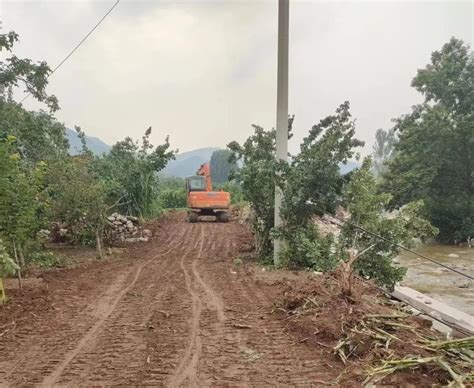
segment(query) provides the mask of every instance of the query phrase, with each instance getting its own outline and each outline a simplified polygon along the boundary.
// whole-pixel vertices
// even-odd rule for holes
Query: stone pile
[[[140,227],[138,217],[126,216],[116,213],[114,213],[107,218],[109,226],[108,233],[107,231],[108,239],[112,242],[128,243],[143,242],[148,242],[152,236],[152,232],[148,229],[143,229]]]

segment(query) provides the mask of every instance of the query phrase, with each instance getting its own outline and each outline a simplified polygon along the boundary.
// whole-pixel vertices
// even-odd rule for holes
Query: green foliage
[[[3,91],[10,90],[23,84],[24,91],[29,93],[37,100],[46,104],[52,112],[59,109],[57,98],[46,93],[46,88],[48,84],[48,77],[52,71],[45,61],[36,63],[29,59],[22,59],[13,54],[9,57],[0,61],[0,85]],[[12,31],[6,34],[0,34],[0,52],[4,51],[12,52],[13,46],[18,40],[18,34]]]
[[[28,112],[15,102],[8,102],[0,97],[0,139],[5,139],[9,136],[15,136],[16,140],[16,146],[24,161],[33,164],[43,161],[47,161],[67,156],[68,146],[68,142],[65,136],[65,127],[50,115],[44,112]]]
[[[344,179],[341,175],[339,165],[354,156],[354,148],[364,143],[354,138],[355,128],[349,110],[349,102],[344,102],[336,111],[335,115],[329,116],[313,127],[301,145],[299,153],[288,163],[276,162],[275,157],[275,130],[267,131],[254,125],[255,134],[248,138],[242,146],[235,142],[228,145],[233,154],[233,160],[242,162],[242,167],[235,172],[234,177],[241,187],[245,199],[249,201],[254,214],[253,227],[257,242],[257,252],[262,259],[272,254],[271,233],[274,222],[274,190],[276,183],[282,189],[284,196],[282,207],[282,216],[284,224],[281,230],[273,231],[274,236],[280,235],[285,238],[287,245],[282,254],[282,261],[307,267],[326,268],[332,267],[332,260],[329,250],[330,245],[328,241],[319,239],[314,229],[310,224],[311,216],[334,211],[342,190]],[[294,117],[289,117],[289,137],[290,136]]]
[[[0,238],[0,301],[3,305],[7,300],[3,284],[3,278],[9,275],[13,275],[17,271],[20,269],[19,267],[9,255],[4,245],[2,240]]]
[[[211,156],[210,162],[211,176],[213,183],[221,184],[227,182],[231,173],[236,169],[236,165],[235,161],[231,161],[232,152],[229,150],[215,150]]]
[[[185,188],[186,183],[184,179],[179,177],[165,176],[160,176],[159,178],[159,182],[160,188],[173,189],[178,189]]]
[[[107,194],[114,187],[108,187],[105,182],[101,181],[92,167],[90,155],[80,155],[66,158],[50,166],[46,177],[48,188],[48,198],[52,211],[51,218],[56,221],[64,222],[71,231],[71,242],[91,244],[98,235],[102,237],[106,214],[109,209]]]
[[[187,207],[187,200],[185,186],[185,180],[181,178],[175,177],[159,177],[159,193],[156,201],[156,205],[158,209],[181,209]]]
[[[335,269],[339,261],[333,249],[334,239],[331,234],[323,238],[319,236],[317,229],[314,225],[306,225],[305,227],[295,228],[290,232],[284,229],[281,235],[285,240],[282,255],[284,265],[290,265],[308,268],[319,271],[330,271]]]
[[[58,256],[51,252],[38,250],[30,254],[28,258],[30,263],[33,263],[37,265],[42,268],[53,268],[60,267],[64,265],[64,259]]]
[[[0,278],[3,278],[7,276],[15,274],[16,271],[19,270],[19,267],[9,255],[5,246],[4,245],[2,240],[0,238]]]
[[[120,204],[119,209],[122,213],[144,217],[152,217],[154,212],[156,200],[159,194],[159,181],[158,172],[162,170],[170,160],[174,158],[175,151],[169,151],[170,145],[167,137],[164,144],[154,147],[149,141],[151,126],[144,134],[141,145],[128,137],[114,145],[109,153],[96,160],[96,166],[99,176],[110,186],[115,188],[112,197]]]
[[[254,214],[252,221],[253,230],[256,236],[256,245],[257,254],[262,258],[270,256],[272,251],[272,246],[270,238],[270,232],[273,226],[274,220],[274,190],[276,182],[276,176],[277,166],[274,155],[275,149],[275,130],[267,131],[258,126],[253,125],[254,133],[241,145],[234,141],[227,145],[232,154],[232,162],[242,161],[243,166],[234,173],[233,176],[240,186],[245,197],[249,202]]]
[[[236,204],[244,202],[245,200],[244,194],[241,187],[240,186],[235,180],[229,180],[223,184],[219,184],[214,186],[214,190],[220,190],[231,193],[231,204]]]
[[[415,237],[422,238],[432,236],[438,232],[429,222],[422,217],[422,201],[409,203],[394,215],[384,215],[384,210],[391,198],[390,194],[378,193],[375,179],[371,171],[371,161],[368,157],[363,163],[362,167],[354,173],[351,180],[345,188],[343,194],[344,202],[351,215],[350,219],[343,227],[338,244],[338,256],[342,259],[347,259],[347,249],[355,249],[360,252],[367,248],[372,247],[355,262],[354,267],[361,275],[367,278],[375,278],[379,284],[391,287],[404,276],[406,269],[392,266],[392,260],[400,253],[400,249],[391,243],[380,239],[356,228],[353,224],[359,225],[366,230],[381,236],[394,243],[410,247],[413,243]]]
[[[446,241],[465,238],[474,235],[474,159],[473,155],[474,147],[474,56],[468,45],[453,37],[440,51],[433,52],[430,63],[424,69],[420,69],[412,82],[412,86],[425,96],[425,102],[414,107],[412,112],[398,119],[394,128],[399,137],[394,156],[388,165],[389,170],[384,176],[381,189],[393,195],[390,204],[391,208],[397,208],[411,201],[420,199],[424,201],[427,214],[430,220],[440,230],[439,239]]]
[[[34,238],[39,228],[38,213],[41,207],[40,196],[44,171],[44,164],[39,164],[33,168],[27,168],[21,163],[21,159],[16,146],[16,138],[10,135],[6,140],[0,141],[0,236],[12,246],[13,250],[17,251],[22,256],[25,245],[27,241]]]
[[[345,162],[355,154],[354,148],[365,144],[354,138],[355,132],[355,125],[349,110],[349,103],[346,101],[337,108],[335,115],[328,116],[312,128],[300,147],[300,153],[293,158],[283,177],[282,187],[284,194],[284,199],[282,207],[282,212],[287,228],[306,226],[311,217],[316,214],[334,213],[337,201],[343,186],[344,180],[340,172],[340,164]]]
[[[160,188],[158,199],[159,206],[163,209],[174,209],[185,208],[187,205],[187,200],[185,188],[182,187],[177,189],[169,188]]]

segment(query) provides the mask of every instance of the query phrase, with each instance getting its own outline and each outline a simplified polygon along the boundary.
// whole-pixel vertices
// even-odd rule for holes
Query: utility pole
[[[288,149],[288,79],[289,35],[289,0],[279,0],[278,11],[278,54],[277,77],[277,94],[276,141],[276,159],[287,161]],[[282,222],[280,214],[280,209],[283,195],[279,187],[275,187],[275,216],[274,227],[281,226]],[[274,264],[279,266],[279,255],[283,241],[276,239],[274,241]]]

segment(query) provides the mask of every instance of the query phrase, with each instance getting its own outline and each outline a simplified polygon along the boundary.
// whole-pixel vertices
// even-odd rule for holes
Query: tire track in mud
[[[183,255],[180,261],[181,268],[184,274],[186,289],[191,297],[192,305],[192,315],[190,321],[190,333],[187,347],[184,355],[174,373],[168,383],[168,385],[173,387],[178,386],[186,379],[188,379],[190,384],[195,384],[196,378],[196,368],[202,349],[202,342],[200,334],[200,323],[202,308],[202,301],[199,295],[199,292],[195,290],[193,280],[185,265],[185,260],[188,255]],[[195,259],[193,259],[193,263],[201,256],[204,245],[204,228],[201,226],[200,238],[198,242],[199,245],[198,252]]]
[[[191,248],[182,242],[193,238],[193,229],[184,229],[184,237],[180,239],[170,254],[161,260],[153,260],[132,291],[127,294],[123,301],[109,319],[104,329],[96,339],[96,343],[92,344],[65,372],[63,381],[78,381],[87,384],[122,384],[139,385],[143,377],[143,372],[147,366],[148,355],[147,344],[149,332],[155,331],[153,319],[156,314],[162,320],[168,312],[160,310],[173,289],[173,283],[178,272],[176,261],[183,254]]]
[[[143,271],[152,262],[158,258],[166,255],[176,248],[182,241],[185,230],[183,230],[183,233],[170,239],[167,244],[169,245],[165,251],[157,254],[150,259],[140,264],[135,270],[135,274],[129,284],[124,288],[121,287],[126,283],[116,281],[109,293],[112,292],[112,294],[121,289],[113,300],[103,301],[107,306],[98,314],[98,318],[92,326],[82,337],[74,348],[66,353],[59,365],[48,375],[42,381],[41,386],[45,387],[49,387],[57,383],[62,374],[75,357],[80,353],[86,345],[95,339],[99,331],[106,321],[111,315],[128,292],[134,287]],[[127,275],[134,272],[132,269]],[[129,276],[123,276],[122,281],[123,279]]]
[[[245,269],[236,267],[231,273],[232,264],[229,260],[239,255],[237,247],[216,230],[213,235],[219,236],[216,242],[217,251],[213,253],[214,260],[206,261],[203,270],[216,289],[221,291],[226,313],[226,319],[223,340],[203,344],[203,361],[199,371],[213,377],[202,385],[233,386],[237,385],[254,386],[296,385],[310,386],[316,382],[320,386],[322,381],[331,381],[331,374],[318,355],[304,345],[295,343],[287,334],[282,323],[270,317],[274,300],[266,291],[265,287],[258,284],[252,274],[245,274]],[[226,235],[239,235],[239,229],[236,224],[230,224]],[[244,328],[236,328],[235,324],[243,324]],[[224,256],[224,260],[216,260],[220,256]]]
[[[209,337],[209,333],[212,332],[213,341],[218,341],[222,338],[225,319],[224,305],[220,297],[204,279],[201,275],[199,269],[199,262],[204,259],[209,260],[209,256],[203,257],[203,253],[213,252],[216,248],[216,242],[212,239],[213,235],[211,232],[211,239],[206,239],[207,234],[207,229],[212,228],[212,224],[201,224],[201,234],[199,247],[199,251],[186,268],[185,261],[185,257],[182,258],[181,265],[185,278],[186,288],[191,298],[193,308],[190,323],[190,331],[189,342],[185,353],[178,366],[168,382],[168,386],[174,386],[187,385],[194,386],[205,377],[198,375],[203,345],[203,341],[207,341]]]
[[[108,386],[112,385],[139,386],[245,386],[318,385],[335,377],[327,368],[318,353],[302,344],[298,344],[286,334],[284,324],[270,315],[277,289],[258,282],[247,264],[237,265],[231,260],[240,256],[239,248],[246,239],[253,239],[244,227],[232,222],[226,224],[205,222],[192,225],[176,217],[169,222],[165,222],[157,239],[139,249],[134,255],[138,262],[129,259],[121,264],[108,264],[113,280],[105,290],[91,282],[106,279],[107,273],[94,277],[94,266],[80,273],[94,287],[92,292],[82,294],[81,306],[87,301],[84,308],[72,310],[77,316],[62,313],[54,317],[55,332],[49,331],[47,338],[42,339],[40,334],[30,335],[29,341],[34,350],[26,353],[30,358],[31,367],[23,362],[21,367],[14,367],[14,362],[6,361],[4,368],[10,370],[9,365],[19,370],[7,380],[0,372],[0,385],[25,385]],[[23,337],[18,340],[26,346],[29,338]],[[67,298],[62,297],[56,303],[68,303]],[[72,281],[83,282],[71,276]]]

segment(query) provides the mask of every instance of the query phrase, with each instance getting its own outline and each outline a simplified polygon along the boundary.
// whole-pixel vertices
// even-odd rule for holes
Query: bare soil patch
[[[377,354],[368,349],[349,361],[348,367],[334,355],[331,348],[345,332],[373,308],[366,299],[378,297],[370,290],[361,295],[362,302],[352,303],[339,299],[330,283],[306,273],[282,271],[264,271],[252,262],[253,237],[245,227],[237,222],[226,223],[206,222],[190,224],[185,221],[185,213],[169,213],[153,226],[154,237],[149,243],[133,245],[105,261],[87,260],[75,267],[41,273],[41,284],[25,285],[23,292],[11,288],[7,290],[12,302],[0,309],[0,385],[5,386],[88,386],[95,385],[202,386],[286,386],[359,385],[363,380],[366,361]],[[425,371],[421,370],[407,377],[397,374],[398,383],[422,381]],[[439,377],[430,374],[428,382],[444,381],[444,374]],[[307,303],[308,298],[315,299],[315,307]],[[381,305],[384,312],[391,308]],[[414,319],[413,324],[423,324]]]

